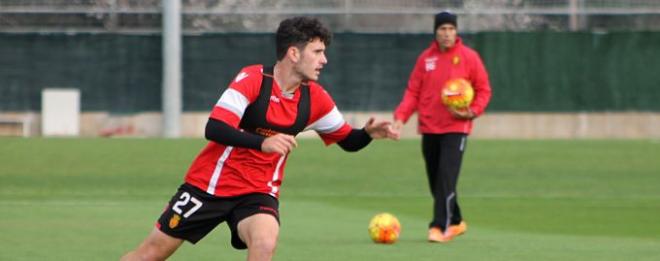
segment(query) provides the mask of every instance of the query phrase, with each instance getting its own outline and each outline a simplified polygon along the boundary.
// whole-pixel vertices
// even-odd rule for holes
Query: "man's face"
[[[440,25],[436,30],[435,34],[436,36],[436,40],[439,44],[442,49],[448,49],[454,46],[455,42],[456,42],[457,32],[456,28],[454,25],[447,23]]]
[[[319,38],[315,38],[306,45],[300,52],[299,60],[295,64],[294,70],[299,74],[304,81],[309,80],[317,81],[319,77],[322,68],[328,62],[325,53],[325,45]]]

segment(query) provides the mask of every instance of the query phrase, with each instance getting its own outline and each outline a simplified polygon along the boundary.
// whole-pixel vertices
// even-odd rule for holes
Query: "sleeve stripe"
[[[249,103],[248,99],[244,95],[238,91],[231,88],[228,88],[222,95],[216,104],[216,106],[223,108],[234,113],[241,118],[243,115]]]
[[[343,126],[345,122],[343,116],[339,111],[336,106],[331,110],[331,111],[315,122],[310,125],[310,128],[320,133],[331,133],[338,130]]]

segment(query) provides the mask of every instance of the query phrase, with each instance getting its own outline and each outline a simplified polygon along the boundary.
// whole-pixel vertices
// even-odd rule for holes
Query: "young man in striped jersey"
[[[121,260],[165,260],[186,240],[194,244],[200,240],[220,223],[227,222],[230,229],[232,246],[237,249],[247,249],[247,260],[271,260],[275,249],[279,230],[278,198],[288,155],[297,145],[294,135],[306,130],[315,130],[327,145],[336,143],[346,151],[357,151],[368,145],[372,139],[398,138],[398,132],[393,131],[389,122],[370,119],[362,129],[353,129],[343,118],[329,95],[317,82],[322,68],[328,62],[324,52],[331,40],[331,33],[317,19],[306,17],[295,17],[281,22],[276,34],[276,51],[278,60],[274,66],[254,65],[243,68],[224,92],[211,112],[206,128],[206,138],[210,141],[193,162],[186,175],[185,182],[172,198],[149,236],[133,251],[124,256]]]

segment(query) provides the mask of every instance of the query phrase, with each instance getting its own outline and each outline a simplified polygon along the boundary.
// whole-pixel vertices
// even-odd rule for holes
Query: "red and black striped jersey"
[[[284,177],[284,170],[288,154],[284,156],[274,153],[265,153],[258,150],[229,146],[210,141],[194,160],[185,177],[185,182],[195,186],[215,196],[234,196],[252,193],[265,193],[278,198],[281,183]],[[242,69],[221,96],[211,112],[210,118],[222,121],[237,129],[247,107],[255,101],[259,95],[263,77],[263,65],[252,65]],[[344,119],[330,96],[317,82],[308,82],[310,101],[309,119],[305,130],[315,130],[323,140],[325,144],[329,145],[342,140],[351,132],[352,128]],[[284,127],[293,125],[296,118],[301,92],[299,87],[292,93],[284,93],[274,80],[272,86],[270,100],[266,114],[266,120],[268,124]]]

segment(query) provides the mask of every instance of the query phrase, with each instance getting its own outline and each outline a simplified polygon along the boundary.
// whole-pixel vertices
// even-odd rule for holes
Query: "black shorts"
[[[217,197],[209,194],[189,184],[184,184],[179,187],[177,194],[173,196],[168,205],[158,220],[157,227],[163,232],[173,237],[183,239],[195,244],[205,236],[219,224],[226,221],[231,231],[231,243],[234,248],[239,249],[246,249],[247,245],[242,241],[238,235],[237,224],[243,219],[255,214],[260,213],[270,214],[276,218],[279,224],[278,204],[278,200],[270,195],[258,193],[244,195],[233,197]]]

